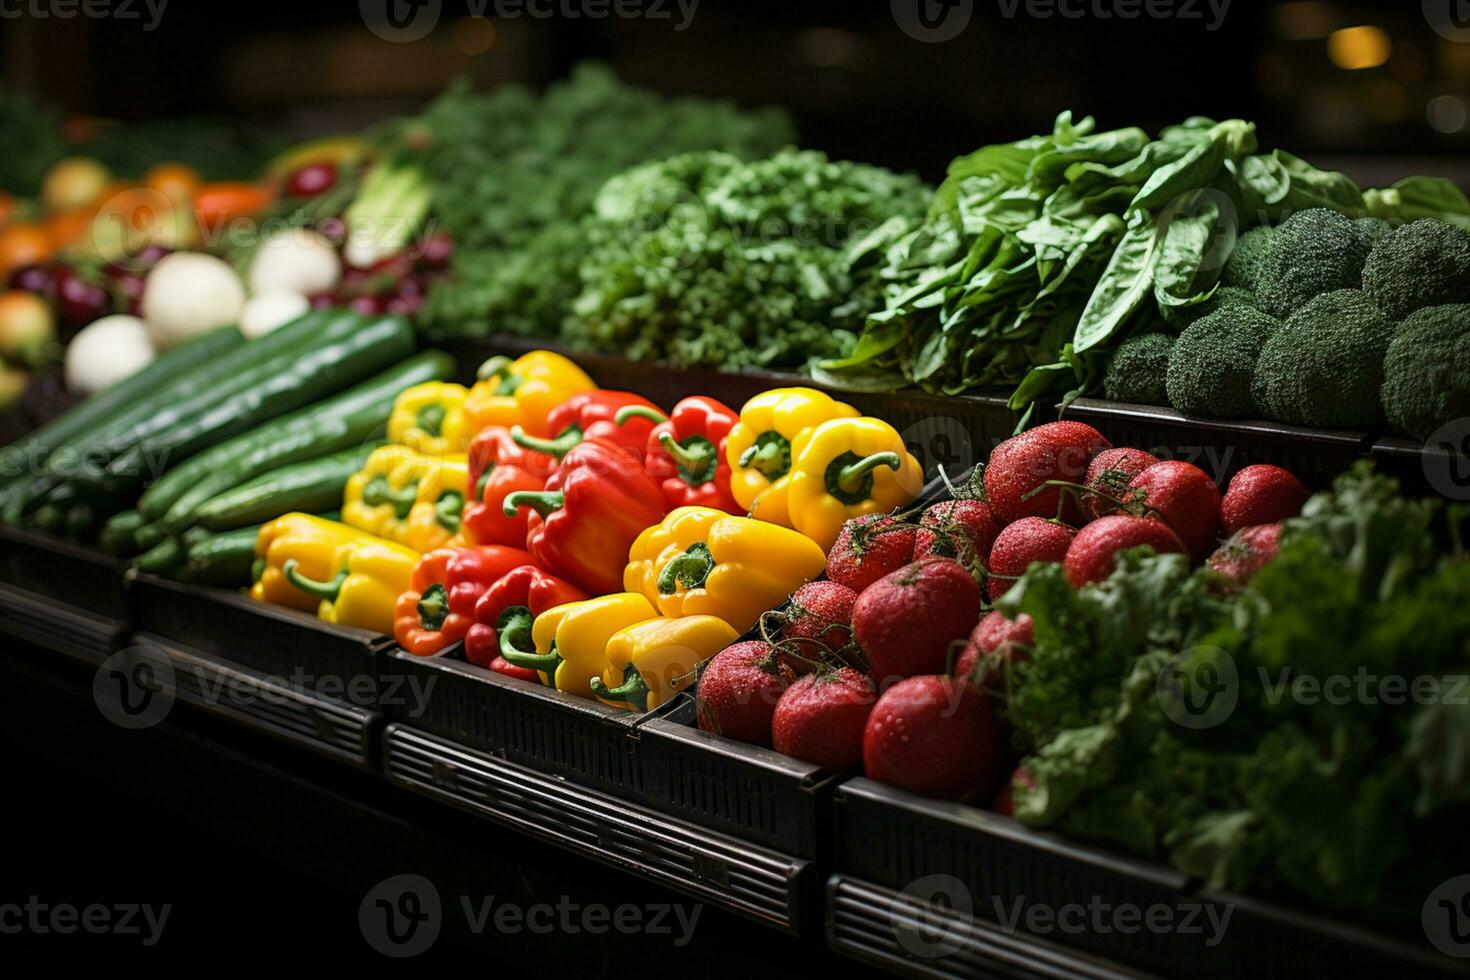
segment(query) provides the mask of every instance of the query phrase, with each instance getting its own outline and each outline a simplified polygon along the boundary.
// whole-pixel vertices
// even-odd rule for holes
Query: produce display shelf
[[[379,652],[392,642],[362,629],[331,624],[294,609],[253,601],[243,594],[217,588],[183,584],[155,576],[130,572],[127,577],[134,602],[134,625],[138,631],[162,638],[172,645],[252,670],[278,685],[306,689],[326,698],[373,710],[380,703],[383,687],[394,685],[394,679],[381,677]]]
[[[241,666],[221,662],[213,657],[180,646],[166,638],[146,633],[134,634],[130,645],[110,659],[108,667],[144,679],[153,692],[164,697],[167,711],[178,702],[244,727],[363,770],[377,771],[378,734],[382,726],[381,712],[322,697]],[[145,664],[150,670],[143,675],[134,668]]]
[[[987,457],[993,447],[1013,434],[1022,416],[1009,408],[1007,394],[941,396],[916,390],[863,391],[825,385],[798,374],[761,371],[728,372],[709,369],[678,368],[660,362],[636,361],[613,355],[569,350],[543,341],[501,335],[449,345],[469,379],[477,365],[494,354],[516,355],[539,349],[555,349],[574,360],[602,387],[634,391],[666,409],[692,392],[712,396],[737,409],[755,394],[777,387],[804,386],[826,391],[868,415],[883,419],[895,427],[923,468],[927,479],[935,476],[940,465],[950,470],[967,467]]]
[[[409,727],[394,722],[383,734],[383,768],[388,781],[688,894],[794,935],[802,932],[807,883],[818,873],[815,865],[720,834],[710,832],[651,810]]]
[[[973,978],[1088,978],[1092,980],[1131,980],[1149,975],[1021,933],[1007,931],[994,924],[940,906],[919,902],[914,896],[838,874],[832,877],[827,887],[826,930],[828,945],[834,950],[897,975],[924,980],[969,980]]]
[[[66,540],[33,531],[0,525],[0,622],[17,635],[54,651],[95,664],[115,650],[128,633],[131,605],[123,582],[124,562]]]
[[[1422,975],[1470,976],[1470,962],[1442,957],[1423,946],[1257,899],[1208,891],[1172,869],[1026,828],[1011,819],[967,805],[931,800],[859,777],[838,787],[834,799],[837,886],[829,890],[829,939],[838,950],[851,946],[851,937],[839,927],[856,912],[852,905],[879,902],[877,914],[903,921],[918,909],[936,918],[920,975],[948,976],[933,946],[948,937],[977,937],[957,946],[954,955],[972,955],[974,943],[985,945],[995,930],[1031,938],[1026,926],[1039,909],[1047,940],[1118,966],[1166,976],[1215,977],[1263,976]],[[1152,914],[1168,926],[1124,929],[1124,915],[1137,924]],[[887,941],[877,953],[862,946],[853,953],[904,957]],[[907,932],[889,929],[902,951]],[[1088,928],[1066,928],[1067,918]]]

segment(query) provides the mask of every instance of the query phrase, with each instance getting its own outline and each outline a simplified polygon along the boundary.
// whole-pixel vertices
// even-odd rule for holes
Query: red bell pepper
[[[623,574],[631,544],[643,530],[659,522],[668,510],[661,490],[632,450],[593,436],[570,450],[542,492],[520,491],[507,496],[505,504],[507,514],[522,506],[535,510],[528,523],[527,548],[536,564],[597,596],[622,591]]]
[[[742,515],[746,511],[733,498],[730,487],[731,467],[725,455],[726,438],[739,419],[738,412],[713,398],[693,395],[677,403],[667,419],[639,406],[631,406],[618,411],[617,422],[626,423],[638,414],[659,422],[651,431],[645,447],[645,469],[659,482],[670,509],[685,506],[704,506]]]
[[[510,517],[505,514],[504,498],[511,493],[523,490],[540,491],[556,466],[556,461],[546,454],[526,449],[516,443],[508,427],[490,426],[478,433],[469,447],[470,501],[463,510],[461,530],[466,543],[477,545],[524,545],[527,531],[527,515],[521,511]]]
[[[629,392],[599,389],[575,395],[551,411],[547,419],[547,428],[557,435],[546,440],[528,435],[518,427],[513,432],[516,443],[524,448],[544,453],[560,460],[574,447],[586,439],[601,438],[640,453],[655,422],[646,416],[632,417],[623,425],[617,421],[618,412],[631,405],[653,410],[661,421],[663,417],[655,405],[640,396]]]
[[[398,597],[395,607],[395,637],[402,648],[417,656],[430,656],[462,639],[475,622],[476,605],[485,592],[510,571],[531,560],[529,554],[520,548],[492,546],[436,549],[424,555],[413,571],[409,589]]]
[[[465,656],[472,663],[509,675],[539,683],[541,677],[536,671],[509,664],[501,655],[502,648],[532,651],[531,628],[535,618],[550,608],[587,598],[587,594],[572,584],[527,563],[510,571],[481,596],[474,609],[475,622],[465,636]]]

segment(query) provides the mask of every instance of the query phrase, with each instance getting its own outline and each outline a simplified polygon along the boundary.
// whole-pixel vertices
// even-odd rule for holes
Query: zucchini
[[[166,351],[137,372],[95,394],[44,426],[0,450],[0,486],[8,490],[28,475],[38,473],[49,455],[57,448],[75,443],[110,421],[120,412],[199,367],[209,363],[244,344],[245,338],[235,327],[224,327]]]
[[[347,479],[361,467],[367,455],[381,443],[373,443],[303,462],[283,466],[260,475],[207,500],[193,511],[193,519],[206,529],[219,532],[246,525],[262,523],[287,513],[298,511],[312,513],[340,506]],[[166,521],[175,519],[175,512],[187,503],[187,493],[170,512]]]
[[[380,437],[399,393],[414,385],[453,376],[454,360],[442,352],[428,351],[411,358],[326,401],[284,416],[199,454],[158,481],[138,502],[146,518],[155,515],[171,530],[183,529],[195,521],[198,509],[215,496],[282,466],[345,450],[361,450],[367,442]]]

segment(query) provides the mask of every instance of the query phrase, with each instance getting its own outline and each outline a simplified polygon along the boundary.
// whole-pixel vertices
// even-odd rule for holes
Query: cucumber
[[[192,513],[198,525],[211,531],[220,532],[247,525],[262,523],[286,513],[298,511],[312,513],[340,506],[346,482],[362,465],[367,455],[381,443],[369,443],[361,447],[274,469],[207,500]],[[169,513],[169,519],[186,501],[187,495]]]
[[[120,513],[109,520],[103,528],[100,537],[100,544],[104,551],[115,556],[127,558],[132,557],[138,553],[136,535],[146,522],[139,511],[133,510]]]
[[[182,570],[186,556],[183,545],[178,538],[170,536],[143,554],[133,560],[132,566],[141,572],[168,577],[173,577]]]
[[[157,514],[171,531],[187,527],[195,521],[198,509],[215,496],[282,466],[341,451],[362,449],[366,443],[380,437],[397,395],[409,386],[453,376],[454,360],[442,352],[428,351],[411,358],[326,401],[284,416],[199,454],[158,481],[138,502],[145,517]]]
[[[259,529],[259,524],[207,536],[188,547],[185,575],[188,581],[201,584],[230,587],[243,587],[250,584]]]

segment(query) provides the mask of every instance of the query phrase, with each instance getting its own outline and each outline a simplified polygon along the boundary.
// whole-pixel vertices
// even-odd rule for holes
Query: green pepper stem
[[[473,493],[474,500],[478,502],[483,500],[484,490],[489,478],[497,464],[493,462],[489,462],[485,467],[476,482]]]
[[[711,481],[718,466],[716,447],[708,438],[697,435],[688,438],[687,445],[676,440],[671,433],[665,432],[660,435],[659,441],[662,448],[677,465],[686,482],[695,487]]]
[[[435,583],[423,592],[417,605],[420,627],[425,630],[434,631],[441,629],[448,615],[447,590],[442,583]]]
[[[582,430],[576,426],[570,426],[553,439],[548,439],[530,436],[518,425],[511,429],[512,440],[518,445],[526,449],[539,452],[560,459],[583,440]]]
[[[477,380],[487,381],[506,373],[513,361],[506,355],[497,355],[489,358],[482,363],[477,370],[476,374]]]
[[[435,506],[436,519],[440,526],[453,533],[459,530],[461,523],[461,516],[465,502],[463,495],[455,491],[447,491],[440,496]]]
[[[625,668],[623,683],[615,688],[608,688],[600,677],[593,676],[589,682],[593,693],[604,700],[616,702],[626,702],[638,710],[646,711],[649,692],[646,683],[635,666]]]
[[[361,498],[363,503],[372,507],[391,505],[396,516],[400,520],[407,517],[417,499],[418,481],[414,480],[407,485],[396,490],[390,487],[387,477],[381,474],[371,478],[363,488]]]
[[[715,564],[710,549],[705,542],[695,542],[682,553],[669,560],[660,573],[656,583],[660,595],[675,595],[681,585],[687,589],[699,588],[704,585]]]
[[[295,559],[288,559],[283,566],[283,573],[290,584],[306,594],[328,602],[335,602],[349,575],[349,571],[345,569],[341,571],[328,582],[322,582],[303,575],[299,570],[299,562]]]
[[[529,506],[544,518],[564,505],[564,493],[552,491],[516,491],[505,497],[503,511],[506,517],[515,517],[520,506]]]
[[[437,437],[441,434],[443,424],[447,414],[445,408],[438,404],[430,404],[421,409],[416,415],[416,424],[418,428],[431,437]]]
[[[622,426],[634,418],[644,418],[656,424],[661,424],[667,421],[667,416],[652,407],[634,404],[625,406],[619,409],[614,417],[615,424]]]
[[[854,490],[865,475],[880,467],[884,467],[896,471],[903,465],[900,456],[894,451],[876,453],[843,467],[838,471],[837,478],[839,485],[848,490]]]
[[[789,471],[791,464],[791,445],[787,438],[774,430],[767,430],[759,435],[751,446],[742,453],[737,462],[741,468],[753,468],[772,481],[778,479]]]
[[[562,660],[554,645],[548,654],[535,654],[532,636],[533,615],[527,606],[511,606],[504,610],[498,618],[496,626],[501,657],[512,665],[545,673],[549,676],[554,674]]]

